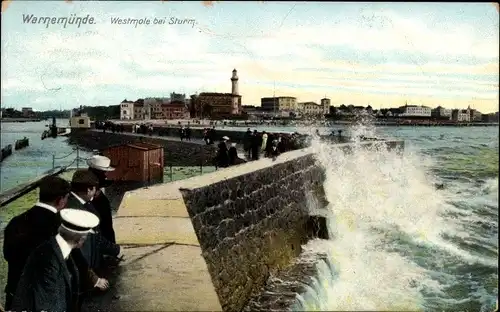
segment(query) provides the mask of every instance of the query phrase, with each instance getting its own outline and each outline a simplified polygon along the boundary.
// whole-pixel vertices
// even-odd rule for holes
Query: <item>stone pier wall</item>
[[[168,137],[162,138],[155,137],[139,136],[123,133],[112,133],[108,132],[104,133],[101,131],[86,130],[84,131],[76,131],[72,132],[68,139],[68,143],[77,145],[92,150],[101,150],[111,146],[141,142],[144,142],[163,146],[164,150],[164,161],[166,166],[212,166],[214,158],[216,154],[216,145],[205,145],[192,142],[185,142],[169,139]]]
[[[322,169],[317,165],[313,156],[310,154],[287,161],[277,163],[273,166],[251,172],[229,179],[220,181],[197,188],[181,189],[190,216],[212,279],[223,309],[227,311],[239,311],[245,306],[250,296],[261,288],[271,274],[289,265],[301,252],[301,245],[307,242],[307,223],[309,216],[308,201],[312,196],[324,200],[323,184],[324,178]]]

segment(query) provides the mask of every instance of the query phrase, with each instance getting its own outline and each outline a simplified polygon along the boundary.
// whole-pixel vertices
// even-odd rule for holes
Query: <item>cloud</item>
[[[289,44],[302,45],[319,45],[329,47],[349,47],[356,50],[367,51],[409,52],[432,56],[439,55],[450,56],[463,55],[481,58],[499,58],[499,46],[498,31],[493,36],[486,36],[481,32],[475,32],[471,26],[464,24],[446,28],[432,27],[421,20],[402,16],[390,11],[374,11],[366,12],[357,19],[346,22],[340,22],[334,25],[326,24],[285,28],[277,32],[270,37],[261,40],[262,43],[271,42],[272,47],[285,47]],[[257,44],[253,46],[267,49],[266,45]]]
[[[452,97],[458,103],[465,101],[476,101],[492,109],[498,106],[498,28],[487,32],[466,23],[434,25],[424,18],[397,14],[392,11],[363,11],[361,15],[346,22],[334,17],[324,23],[306,23],[304,19],[289,17],[283,27],[260,29],[255,22],[251,33],[231,29],[232,36],[226,35],[222,26],[178,27],[157,27],[153,25],[148,28],[109,24],[109,15],[135,17],[155,11],[150,7],[143,10],[137,7],[136,14],[130,8],[99,17],[101,22],[98,27],[66,32],[52,29],[23,37],[12,28],[6,32],[4,27],[1,34],[5,36],[2,57],[2,96],[10,103],[17,103],[14,98],[21,93],[38,106],[50,102],[39,100],[48,98],[56,102],[73,103],[65,98],[92,103],[114,104],[126,98],[165,95],[175,91],[189,93],[207,91],[230,92],[230,71],[237,67],[240,77],[240,89],[245,104],[259,103],[260,97],[272,95],[275,81],[280,94],[290,93],[305,101],[320,98],[326,93],[337,101],[351,101],[359,104],[386,96],[396,102],[408,97],[447,102]],[[210,18],[229,19],[231,11],[217,10],[218,5],[203,11]],[[363,57],[375,53],[401,56],[396,60],[376,60]],[[221,3],[220,8],[230,5]]]

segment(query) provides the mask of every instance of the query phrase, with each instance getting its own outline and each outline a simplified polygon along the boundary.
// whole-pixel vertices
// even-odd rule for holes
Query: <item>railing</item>
[[[166,164],[164,168],[164,182],[170,182],[193,177],[212,172],[216,170],[214,166],[208,166],[201,164],[198,166],[175,166]]]
[[[40,176],[34,179],[16,186],[16,187],[9,189],[0,193],[0,207],[3,207],[31,192],[37,188],[42,178],[53,175],[58,175],[68,170],[76,161],[76,168],[79,169],[79,162],[86,159],[80,157],[80,150],[78,146],[69,153],[63,156],[57,158],[55,154],[52,157],[52,169],[46,172]],[[64,159],[69,157],[76,153],[76,156],[70,164],[63,166],[56,166],[56,160]]]
[[[70,168],[76,161],[76,168],[79,169],[79,162],[81,161],[85,161],[85,158],[81,157],[80,156],[80,149],[77,145],[75,148],[73,148],[71,152],[65,155],[57,158],[55,154],[52,155],[52,169],[56,168],[56,160],[59,160],[67,158],[72,155],[76,153],[76,157],[74,159],[69,165],[63,166],[65,168]]]

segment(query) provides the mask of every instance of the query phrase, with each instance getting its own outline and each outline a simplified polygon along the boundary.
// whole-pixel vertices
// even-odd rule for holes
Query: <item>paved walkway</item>
[[[113,221],[117,237],[117,243],[121,245],[125,261],[121,263],[117,272],[110,276],[111,288],[107,291],[85,303],[84,311],[201,311],[222,311],[194,229],[179,188],[185,185],[184,181],[162,184],[127,192]],[[212,177],[220,173],[207,174]],[[207,177],[201,179],[207,182]]]

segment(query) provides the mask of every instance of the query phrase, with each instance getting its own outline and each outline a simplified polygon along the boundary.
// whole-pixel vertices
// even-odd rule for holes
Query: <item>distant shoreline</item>
[[[0,122],[39,122],[43,120],[44,119],[36,118],[0,118]]]
[[[393,121],[373,121],[369,123],[375,126],[406,127],[410,126],[417,127],[486,127],[499,126],[499,122],[470,122],[466,123],[452,122],[440,123],[418,122],[410,122],[412,123]],[[193,120],[175,120],[153,119],[151,120],[109,120],[118,124],[129,125],[145,123],[152,123],[155,127],[168,128],[178,128],[179,124],[174,123],[180,121],[184,127],[191,121],[191,127],[196,128],[201,128],[211,126],[208,119],[202,124],[193,123]],[[242,128],[256,126],[269,126],[269,123],[261,123],[248,120],[246,124],[245,121],[239,121],[235,124],[231,124],[230,121],[224,127],[231,127]],[[348,126],[358,124],[354,121],[336,120],[325,121],[331,126],[342,125]],[[296,120],[287,125],[276,124],[275,127],[283,127],[306,126],[311,124],[304,122],[299,121],[301,120]],[[223,121],[218,120],[217,119],[219,128]],[[166,121],[173,123],[165,124]]]

